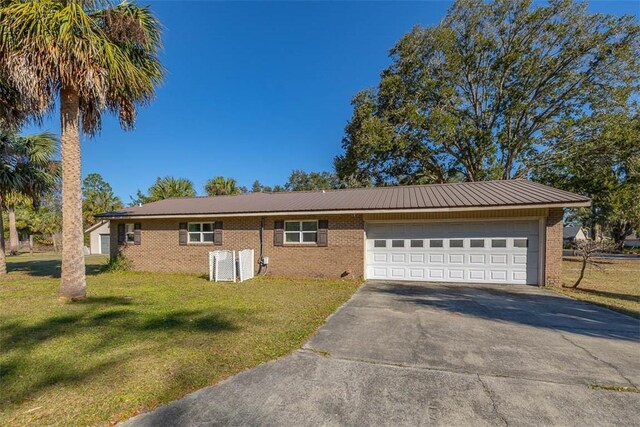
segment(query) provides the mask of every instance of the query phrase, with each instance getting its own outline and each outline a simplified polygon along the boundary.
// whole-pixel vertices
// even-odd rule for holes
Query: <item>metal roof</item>
[[[470,209],[511,208],[534,206],[587,206],[591,203],[589,198],[526,180],[488,181],[404,186],[374,187],[319,191],[307,191],[264,193],[248,193],[231,196],[173,198],[97,215],[97,217],[111,218],[135,216],[187,216],[210,215],[252,215],[282,213],[327,212],[354,212],[462,210]]]

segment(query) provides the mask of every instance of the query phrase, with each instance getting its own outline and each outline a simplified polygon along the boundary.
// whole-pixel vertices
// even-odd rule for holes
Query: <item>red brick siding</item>
[[[271,275],[289,277],[339,277],[349,271],[349,277],[363,277],[364,226],[361,215],[325,215],[321,217],[306,216],[302,217],[265,217],[264,256],[269,257],[269,271]],[[259,241],[260,217],[235,217],[214,219],[223,222],[223,245],[217,246],[210,244],[190,244],[182,247],[178,243],[178,224],[187,220],[165,219],[131,220],[142,224],[141,245],[126,245],[118,247],[117,240],[117,224],[125,221],[112,221],[111,236],[112,256],[119,251],[131,261],[134,269],[138,271],[201,273],[208,273],[208,253],[213,250],[224,249],[233,250],[254,249],[257,263],[260,247]],[[323,247],[304,245],[275,247],[273,233],[274,221],[291,219],[325,219],[329,221],[328,246]],[[213,222],[211,218],[189,219],[188,222]]]
[[[564,212],[562,208],[553,208],[549,210],[546,220],[545,233],[545,284],[552,286],[561,286],[562,267],[563,235],[563,216]]]
[[[157,219],[122,221],[111,221],[111,239],[112,257],[120,250],[132,263],[136,271],[180,272],[201,274],[208,272],[208,251],[220,249],[238,250],[250,248],[255,250],[257,263],[259,255],[259,232],[261,219],[257,217],[178,219]],[[273,276],[294,277],[339,277],[348,272],[350,277],[362,277],[364,273],[364,215],[306,215],[286,217],[265,217],[264,255],[270,258],[269,271]],[[325,219],[329,220],[328,247],[322,247],[301,245],[293,246],[274,246],[274,221],[292,219]],[[545,235],[540,238],[545,240],[546,253],[541,255],[545,257],[545,284],[559,285],[562,266],[562,224],[563,210],[559,208],[549,209],[545,224]],[[210,222],[223,221],[223,246],[216,246],[212,244],[179,246],[178,241],[178,223],[183,222]],[[546,210],[537,209],[513,211],[473,211],[455,214],[455,218],[477,218],[545,216]],[[117,246],[117,224],[123,222],[138,222],[142,224],[141,245]],[[365,215],[366,219],[402,220],[417,219],[419,215],[403,214],[385,214],[381,215]],[[438,218],[432,218],[432,214],[421,214],[426,219],[445,219],[447,214],[439,214]]]

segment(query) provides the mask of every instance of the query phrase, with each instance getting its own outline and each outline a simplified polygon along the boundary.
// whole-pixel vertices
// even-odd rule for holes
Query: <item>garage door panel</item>
[[[526,254],[518,254],[512,256],[512,263],[513,265],[522,266],[526,266],[528,258]]]
[[[429,269],[429,278],[431,279],[435,279],[439,280],[444,279],[445,275],[444,274],[444,269]]]
[[[391,253],[390,256],[390,262],[393,263],[406,263],[407,261],[407,254],[401,253]]]
[[[423,264],[425,261],[425,254],[417,253],[412,253],[410,254],[409,255],[409,261],[412,263],[419,263]]]
[[[508,254],[491,254],[490,257],[490,264],[493,265],[503,265],[501,266],[507,265]]]
[[[449,264],[463,264],[464,262],[464,255],[462,254],[449,254]]]
[[[373,261],[376,263],[386,263],[387,261],[387,255],[386,253],[374,252],[372,261]]]
[[[391,277],[398,279],[405,278],[406,276],[406,272],[405,268],[390,268]]]
[[[448,269],[448,278],[450,279],[459,280],[463,280],[464,278],[464,270],[460,269]]]
[[[539,251],[538,238],[539,222],[535,220],[502,221],[493,220],[489,221],[404,223],[400,224],[387,223],[367,224],[366,258],[368,278],[382,279],[468,282],[524,283],[537,284]]]
[[[484,254],[470,254],[468,258],[469,260],[469,264],[480,264],[484,265],[486,261],[486,255]]]
[[[434,264],[443,264],[444,262],[444,254],[430,254],[428,260],[429,258],[429,263]]]
[[[419,269],[415,268],[411,268],[409,271],[410,277],[413,279],[424,279],[425,277],[425,269],[421,268]]]
[[[507,271],[505,270],[499,270],[493,269],[489,271],[490,280],[495,281],[506,281],[507,279]]]
[[[483,270],[469,270],[469,279],[472,280],[479,280],[484,281],[485,279],[485,271]]]

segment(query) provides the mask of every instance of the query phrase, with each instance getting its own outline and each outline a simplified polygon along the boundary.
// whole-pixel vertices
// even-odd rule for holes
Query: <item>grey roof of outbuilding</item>
[[[181,198],[172,198],[103,214],[96,216],[111,218],[133,216],[182,216],[285,213],[289,212],[364,211],[441,210],[472,208],[524,207],[534,205],[589,206],[590,199],[576,194],[524,180],[501,180],[476,182],[344,189],[340,190],[285,192],[271,193],[249,193],[232,196]]]
[[[578,233],[582,230],[582,226],[566,226],[564,227],[563,228],[563,238],[566,239],[572,239],[576,237]]]

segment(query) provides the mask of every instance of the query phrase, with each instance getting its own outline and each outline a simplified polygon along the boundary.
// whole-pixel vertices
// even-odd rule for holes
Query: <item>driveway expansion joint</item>
[[[340,361],[359,363],[414,370],[439,372],[447,374],[453,374],[471,376],[477,376],[482,375],[483,377],[497,379],[507,379],[531,382],[547,384],[584,387],[589,388],[589,384],[582,382],[574,382],[558,381],[502,374],[487,373],[471,372],[467,370],[456,370],[420,365],[415,365],[403,363],[345,356],[336,356],[327,351],[315,349],[311,347],[305,346],[296,351],[299,352]]]
[[[588,355],[595,360],[608,366],[614,370],[617,374],[633,387],[635,388],[638,386],[635,384],[620,371],[618,367],[617,367],[611,363],[599,358],[592,353],[586,348],[576,343],[570,339],[562,332],[558,332],[562,338],[578,348],[584,351]]]
[[[475,374],[482,387],[485,392],[490,400],[492,404],[493,410],[498,417],[503,421],[504,425],[508,427],[509,425],[508,421],[506,419],[500,412],[498,409],[498,407],[493,395],[493,393],[486,383],[484,382],[479,374]]]

